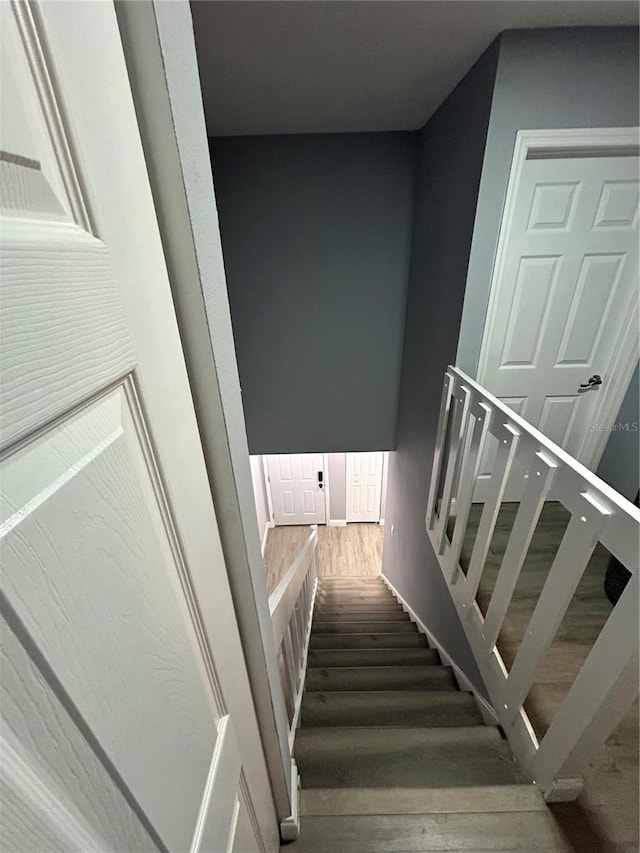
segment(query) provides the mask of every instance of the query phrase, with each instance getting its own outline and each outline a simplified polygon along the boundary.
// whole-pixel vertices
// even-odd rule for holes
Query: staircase
[[[508,746],[496,726],[486,725],[473,696],[458,689],[452,670],[445,666],[380,578],[323,578],[319,582],[313,618],[305,689],[294,752],[302,783],[300,837],[282,849],[288,853],[401,853],[405,851],[450,850],[558,851],[568,849],[535,786],[521,783]]]

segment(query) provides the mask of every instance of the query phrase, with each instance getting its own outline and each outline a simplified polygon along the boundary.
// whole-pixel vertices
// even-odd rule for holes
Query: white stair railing
[[[301,550],[269,598],[269,606],[280,669],[281,680],[289,721],[289,742],[292,749],[301,704],[310,635],[312,614],[317,584],[317,525],[312,525],[310,534]]]
[[[574,799],[582,788],[581,772],[638,696],[639,557],[640,513],[632,504],[461,371],[451,367],[446,371],[426,517],[427,531],[497,715],[523,775],[536,783],[548,801]],[[539,741],[523,706],[543,657],[550,647],[598,541],[630,571],[631,577],[542,739]],[[565,507],[571,517],[510,670],[505,664],[496,645],[542,509],[551,496]],[[523,483],[518,509],[484,618],[476,597],[502,501],[509,483],[513,484],[515,461]],[[497,445],[488,480],[482,477],[483,508],[466,574],[459,561],[482,460],[488,459],[488,436],[493,436]]]

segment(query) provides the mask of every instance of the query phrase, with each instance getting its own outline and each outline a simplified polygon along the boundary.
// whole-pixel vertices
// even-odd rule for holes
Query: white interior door
[[[326,519],[325,498],[324,494],[325,476],[323,454],[281,454],[266,456],[275,525],[299,525],[324,524]]]
[[[0,514],[2,643],[0,761],[1,848],[18,851],[186,851],[210,853],[278,850],[277,824],[186,373],[113,5],[106,3],[1,4],[0,230],[2,321],[0,344]]]
[[[595,422],[606,410],[610,394],[620,398],[621,347],[626,346],[625,364],[637,362],[638,292],[638,211],[639,193],[638,156],[589,156],[572,158],[528,159],[523,164],[512,214],[507,226],[504,255],[493,288],[491,310],[483,342],[478,379],[489,390],[588,467],[596,466],[602,448]],[[482,477],[491,469],[491,453],[483,459]],[[506,499],[515,499],[518,494],[509,488]]]
[[[378,522],[380,518],[384,452],[355,452],[346,454],[346,522]]]

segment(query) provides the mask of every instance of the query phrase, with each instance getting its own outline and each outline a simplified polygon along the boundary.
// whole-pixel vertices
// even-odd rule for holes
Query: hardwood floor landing
[[[381,574],[382,560],[382,549],[384,529],[377,524],[369,523],[353,523],[343,527],[328,527],[322,524],[318,529],[318,557],[320,577],[375,577]],[[310,533],[309,526],[284,526],[272,528],[268,533],[264,559],[266,571],[267,590],[270,595],[299,552]]]

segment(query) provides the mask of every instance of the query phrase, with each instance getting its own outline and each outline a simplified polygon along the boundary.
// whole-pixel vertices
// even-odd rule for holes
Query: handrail
[[[317,583],[317,525],[312,525],[310,535],[291,565],[269,598],[269,607],[280,669],[281,681],[286,704],[290,728],[289,740],[292,748],[301,704],[310,635],[312,614]]]
[[[639,542],[640,510],[458,368],[449,367],[445,376],[425,525],[498,718],[523,774],[537,783],[548,800],[573,799],[581,789],[580,773],[629,708],[638,693]],[[599,541],[632,573],[630,579],[543,738],[539,742],[523,707],[540,663],[552,643],[594,549]],[[496,645],[545,500],[552,498],[564,505],[571,517],[511,668],[507,668]],[[479,609],[476,598],[498,514],[516,459],[524,471],[522,495],[485,615]],[[488,436],[494,437],[497,447],[489,478],[484,485],[484,504],[466,573],[460,565],[460,554]]]
[[[317,527],[311,533],[290,567],[280,581],[269,598],[269,609],[273,627],[275,643],[277,647],[281,643],[290,620],[291,615],[299,596],[300,590],[305,580],[309,566],[308,562],[315,549],[317,541]]]

